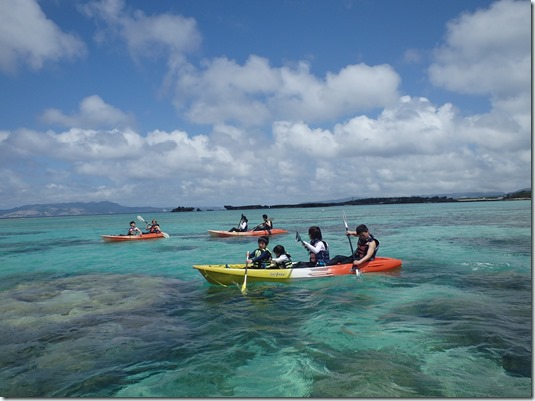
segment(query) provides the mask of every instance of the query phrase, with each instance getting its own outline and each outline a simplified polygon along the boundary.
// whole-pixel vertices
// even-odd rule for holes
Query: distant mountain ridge
[[[166,212],[170,209],[150,207],[131,207],[123,206],[113,202],[105,201],[100,202],[72,202],[68,203],[38,204],[26,205],[15,208],[4,210],[0,210],[0,218],[35,217],[70,216],[83,215],[114,214],[152,212]]]

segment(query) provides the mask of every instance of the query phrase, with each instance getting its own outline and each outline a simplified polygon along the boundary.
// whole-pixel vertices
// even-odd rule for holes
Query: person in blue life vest
[[[130,224],[127,235],[142,235],[142,231],[137,227],[135,221],[131,221]]]
[[[379,242],[369,231],[366,225],[361,224],[356,227],[355,232],[347,231],[345,235],[358,237],[357,248],[353,255],[347,257],[339,255],[335,256],[331,261],[331,264],[346,264],[353,263],[352,272],[354,272],[361,265],[366,262],[374,260],[376,256],[379,246]]]
[[[311,226],[308,231],[310,242],[305,241],[301,241],[303,246],[306,248],[309,253],[309,262],[305,262],[307,268],[308,267],[325,266],[329,264],[330,259],[329,252],[329,247],[326,241],[322,240],[322,235],[320,227],[316,226]],[[303,262],[299,262],[300,266],[302,266]]]
[[[261,236],[258,240],[258,248],[250,253],[250,257],[247,261],[247,264],[252,264],[251,268],[256,268],[265,269],[270,267],[271,260],[272,256],[271,253],[267,247],[269,243],[269,238],[265,236]]]
[[[271,268],[277,268],[281,269],[292,268],[292,264],[291,255],[286,252],[285,247],[281,245],[277,245],[273,248],[273,252],[276,257],[271,259]]]
[[[233,227],[233,228],[228,231],[230,232],[246,232],[248,229],[248,220],[246,216],[242,214],[241,217],[238,227]]]
[[[149,233],[160,233],[161,231],[160,227],[158,223],[154,218],[151,222],[151,224],[147,224],[146,229]]]
[[[265,214],[261,217],[263,217],[263,222],[255,227],[254,226],[253,231],[270,230],[273,228],[273,224],[272,219],[269,218],[267,214]]]

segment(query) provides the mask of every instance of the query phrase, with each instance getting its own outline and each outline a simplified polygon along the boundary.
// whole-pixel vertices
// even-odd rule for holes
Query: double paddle
[[[147,225],[150,225],[150,223],[149,223],[145,220],[144,220],[142,216],[138,215],[137,218],[138,220],[143,222]],[[164,237],[164,238],[168,238],[170,237],[167,233],[163,232],[161,232]]]

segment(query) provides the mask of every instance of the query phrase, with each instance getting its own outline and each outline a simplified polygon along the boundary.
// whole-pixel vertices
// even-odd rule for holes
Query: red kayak
[[[140,235],[101,235],[101,238],[106,241],[112,242],[125,241],[142,240],[146,240],[162,238],[167,238],[170,236],[167,234],[162,232],[160,233],[148,233]]]
[[[208,230],[208,232],[211,236],[218,237],[241,237],[246,236],[244,237],[255,236],[267,236],[271,235],[284,234],[289,232],[282,229],[274,228],[270,230],[249,231],[241,232],[234,232],[215,230]]]

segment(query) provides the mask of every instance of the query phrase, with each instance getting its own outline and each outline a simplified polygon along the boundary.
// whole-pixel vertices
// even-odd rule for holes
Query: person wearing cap
[[[347,264],[352,263],[353,265],[352,271],[354,271],[362,264],[369,261],[374,260],[379,247],[379,242],[369,231],[366,225],[361,224],[356,227],[355,232],[347,230],[346,235],[351,236],[358,236],[357,248],[352,256],[347,257],[339,255],[335,256],[331,261],[331,264]]]
[[[271,218],[270,220],[267,214],[263,214],[263,222],[254,228],[253,231],[270,230],[273,228],[273,224]]]
[[[252,264],[252,268],[258,268],[265,269],[270,267],[271,260],[272,256],[271,253],[267,247],[269,243],[269,238],[266,236],[261,236],[258,240],[258,248],[252,252],[250,252],[250,258],[245,262],[248,264]]]

